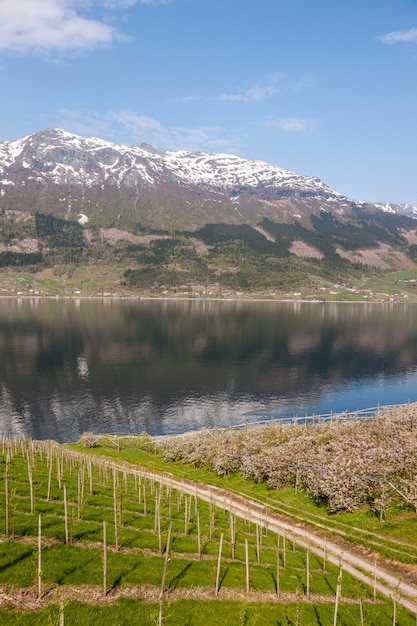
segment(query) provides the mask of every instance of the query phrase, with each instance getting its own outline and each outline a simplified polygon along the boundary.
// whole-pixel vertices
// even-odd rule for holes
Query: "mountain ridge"
[[[306,176],[266,163],[221,153],[176,151],[171,153],[143,143],[128,147],[92,137],[81,137],[59,129],[50,129],[0,144],[0,290],[4,294],[103,294],[217,297],[241,296],[283,298],[388,298],[417,300],[417,209],[411,205],[359,202],[342,195],[316,177]]]
[[[135,220],[156,228],[181,228],[188,224],[197,228],[209,222],[240,223],[255,224],[264,217],[280,222],[299,220],[324,210],[340,216],[349,215],[358,207],[368,206],[390,212],[417,216],[417,208],[407,205],[383,203],[367,203],[350,199],[328,186],[319,177],[302,175],[262,161],[244,159],[235,155],[208,152],[164,151],[146,144],[127,146],[88,136],[82,137],[60,129],[52,128],[14,140],[0,142],[0,208],[22,208],[39,211],[42,206],[55,204],[53,213],[66,218],[81,214],[103,226],[115,225],[115,218],[124,225]],[[165,206],[167,215],[163,216]]]

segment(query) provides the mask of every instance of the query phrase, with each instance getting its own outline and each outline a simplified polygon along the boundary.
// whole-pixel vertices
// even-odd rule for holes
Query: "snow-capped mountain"
[[[403,204],[391,203],[376,203],[373,205],[377,208],[389,213],[405,215],[413,218],[417,218],[417,208],[407,203]]]
[[[166,152],[145,144],[139,144],[128,147],[91,137],[82,137],[57,129],[49,129],[14,141],[0,142],[0,208],[12,208],[45,210],[85,220],[95,217],[101,221],[114,219],[139,221],[157,226],[187,226],[192,228],[211,221],[234,223],[255,223],[264,216],[279,221],[289,221],[324,210],[341,215],[350,213],[356,204],[323,183],[319,178],[301,175],[264,162],[243,159],[229,154],[193,153],[184,151]]]
[[[341,197],[338,193],[328,187],[318,178],[301,176],[289,171],[260,161],[246,160],[229,154],[193,153],[184,151],[164,152],[146,144],[137,144],[129,147],[90,137],[80,137],[58,129],[51,129],[13,141],[0,143],[0,184],[4,186],[11,183],[18,172],[27,174],[27,179],[33,176],[39,181],[48,181],[56,184],[95,187],[105,183],[128,188],[138,184],[149,187],[155,187],[162,182],[175,182],[181,185],[202,186],[211,189],[223,189],[232,191],[240,188],[259,189],[292,190],[293,194],[306,194]]]

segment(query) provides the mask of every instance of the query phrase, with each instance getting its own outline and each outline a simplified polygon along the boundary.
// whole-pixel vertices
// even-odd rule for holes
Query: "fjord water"
[[[0,432],[21,433],[36,438],[75,442],[83,432],[139,433],[145,431],[151,434],[177,433],[192,429],[243,424],[262,420],[358,409],[417,400],[417,305],[379,303],[357,304],[225,301],[0,299]]]

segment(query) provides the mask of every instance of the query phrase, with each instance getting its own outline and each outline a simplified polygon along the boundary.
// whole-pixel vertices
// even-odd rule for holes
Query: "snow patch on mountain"
[[[39,189],[51,184],[65,187],[65,194],[69,188],[87,190],[114,188],[137,198],[142,190],[161,190],[171,196],[180,191],[185,200],[184,192],[198,193],[203,201],[210,197],[212,202],[217,195],[219,202],[230,201],[235,207],[251,200],[275,205],[286,200],[297,200],[301,212],[308,206],[343,214],[346,210],[363,203],[352,201],[325,184],[317,177],[302,175],[262,161],[244,159],[235,155],[205,152],[192,153],[182,150],[168,152],[145,144],[123,145],[88,136],[82,137],[60,129],[53,128],[12,141],[0,141],[0,195],[12,194],[12,187],[28,185],[35,181]],[[381,204],[373,205],[383,210],[417,217],[417,208],[410,205]]]
[[[293,193],[302,192],[306,194],[331,196],[339,199],[343,197],[316,177],[302,176],[265,162],[245,159],[230,154],[192,153],[185,151],[165,152],[144,144],[137,144],[130,147],[91,137],[81,137],[59,129],[51,129],[10,142],[0,142],[0,172],[5,173],[12,167],[17,165],[41,175],[59,185],[70,184],[92,187],[105,183],[129,187],[138,183],[150,187],[161,182],[173,182],[179,185],[196,185],[215,190],[221,189],[232,190],[244,189],[253,190],[291,189]]]
[[[395,214],[400,214],[415,218],[417,218],[417,207],[406,203],[399,204],[393,203],[375,203],[374,206],[383,211]]]

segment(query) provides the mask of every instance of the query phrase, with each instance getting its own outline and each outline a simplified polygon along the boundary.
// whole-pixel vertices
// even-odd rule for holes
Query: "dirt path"
[[[333,536],[324,536],[307,528],[304,524],[296,523],[282,515],[273,512],[263,505],[230,492],[218,488],[214,486],[197,483],[187,479],[180,480],[138,468],[138,474],[154,480],[190,495],[229,511],[244,520],[267,527],[271,531],[285,536],[289,540],[306,549],[335,565],[342,563],[343,570],[383,595],[396,600],[396,602],[412,612],[417,614],[417,585],[405,579],[403,574],[399,576],[390,572],[387,568],[376,563],[374,558],[359,555],[347,546],[337,542]],[[130,472],[134,466],[129,466]],[[123,471],[122,464],[119,469]]]

